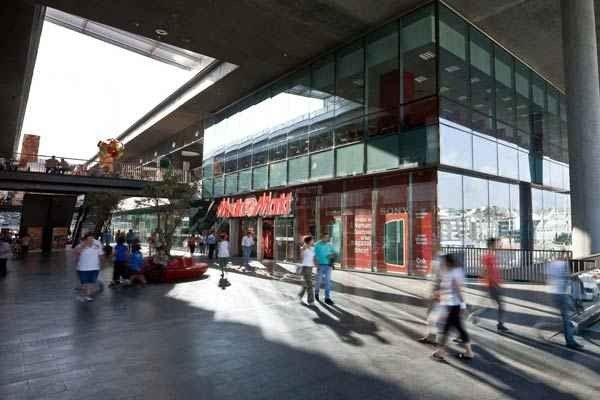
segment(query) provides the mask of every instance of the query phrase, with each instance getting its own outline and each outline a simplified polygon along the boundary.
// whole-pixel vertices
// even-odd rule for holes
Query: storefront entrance
[[[261,238],[262,246],[262,253],[263,259],[273,259],[274,253],[274,218],[262,218],[262,234]]]
[[[277,261],[295,261],[297,257],[296,253],[295,234],[294,218],[290,217],[275,218],[275,252],[274,256]]]

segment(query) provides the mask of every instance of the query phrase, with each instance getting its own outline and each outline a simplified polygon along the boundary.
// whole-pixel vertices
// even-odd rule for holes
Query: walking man
[[[315,300],[320,301],[319,296],[320,288],[323,281],[325,286],[325,298],[324,302],[329,305],[334,305],[334,303],[331,299],[331,275],[333,263],[335,259],[336,254],[334,249],[330,242],[330,236],[326,233],[321,236],[321,240],[314,246],[315,258],[318,265],[315,286]]]
[[[207,243],[209,248],[208,253],[208,257],[209,259],[213,259],[214,254],[217,241],[217,239],[213,231],[210,231],[210,232],[206,240]]]
[[[508,331],[508,328],[505,327],[503,323],[504,309],[501,293],[502,278],[497,266],[496,250],[498,247],[498,240],[495,238],[489,238],[487,244],[488,252],[482,257],[482,263],[485,269],[484,279],[491,299],[496,302],[498,307],[497,320],[497,330],[503,332]]]
[[[126,240],[128,247],[129,251],[132,251],[132,244],[135,237],[135,235],[132,229],[129,229],[126,235]]]
[[[243,259],[243,265],[246,271],[251,271],[252,269],[249,264],[251,254],[253,246],[254,246],[254,242],[251,231],[247,231],[246,235],[242,239],[242,244],[241,242],[242,247]]]
[[[582,349],[583,345],[579,344],[574,337],[574,330],[569,318],[573,308],[570,297],[567,291],[569,283],[569,273],[566,258],[566,251],[560,259],[555,260],[548,265],[547,272],[548,280],[551,287],[551,292],[556,306],[559,310],[562,318],[564,334],[567,347],[577,350]]]

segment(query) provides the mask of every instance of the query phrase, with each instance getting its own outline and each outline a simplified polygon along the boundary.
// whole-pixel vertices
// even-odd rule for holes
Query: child
[[[128,268],[129,279],[131,284],[139,283],[143,286],[145,286],[146,282],[144,275],[142,271],[143,266],[144,262],[143,256],[141,252],[141,247],[139,243],[133,243],[132,246],[132,252],[129,259]]]
[[[313,286],[312,271],[315,264],[314,260],[315,258],[315,254],[313,246],[313,240],[312,236],[306,236],[303,241],[304,243],[301,249],[302,261],[301,273],[304,280],[303,287],[299,294],[299,297],[301,301],[306,291],[308,303],[310,306],[314,305],[314,291]]]
[[[127,267],[127,262],[129,255],[128,247],[125,244],[125,238],[121,236],[117,236],[117,245],[115,246],[114,257],[114,262],[113,277],[109,287],[114,287],[120,284],[121,277],[125,278]]]
[[[223,235],[221,239],[218,244],[218,248],[217,255],[222,272],[229,262],[230,254],[230,244],[227,235]]]

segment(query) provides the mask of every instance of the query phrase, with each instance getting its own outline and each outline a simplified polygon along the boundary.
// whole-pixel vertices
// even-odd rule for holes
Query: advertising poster
[[[434,230],[433,223],[433,216],[431,211],[427,209],[422,209],[420,210],[415,210],[414,221],[414,243],[413,250],[414,254],[413,267],[413,274],[425,276],[429,273],[433,256],[433,234]]]
[[[344,215],[346,231],[344,245],[344,266],[362,269],[366,269],[370,270],[372,265],[372,217],[370,209],[355,209],[353,215]]]
[[[29,248],[30,250],[39,249],[41,248],[42,242],[43,228],[41,227],[28,227],[27,230],[28,235],[30,236],[31,240]]]
[[[67,228],[65,227],[54,227],[52,233],[52,248],[55,249],[64,249],[66,245],[67,241]]]

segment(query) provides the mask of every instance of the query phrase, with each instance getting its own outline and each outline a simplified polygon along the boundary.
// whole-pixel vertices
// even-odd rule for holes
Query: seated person
[[[63,158],[61,158],[58,170],[60,174],[66,174],[64,173],[70,171],[70,167],[67,161]]]
[[[162,247],[157,247],[155,255],[151,259],[151,263],[147,264],[147,265],[144,271],[145,275],[150,282],[159,283],[164,282],[165,278],[165,272],[169,259],[164,248]]]
[[[145,287],[146,282],[143,271],[144,260],[143,256],[141,252],[141,246],[139,243],[135,243],[132,247],[132,251],[129,259],[128,266],[128,275],[131,285],[138,283]]]
[[[53,156],[45,161],[45,165],[46,173],[54,173],[58,172],[59,161],[54,157],[56,156]]]
[[[155,265],[159,265],[163,267],[164,269],[167,266],[169,259],[164,248],[165,247],[157,247],[156,249],[156,253],[153,258],[152,260]]]

